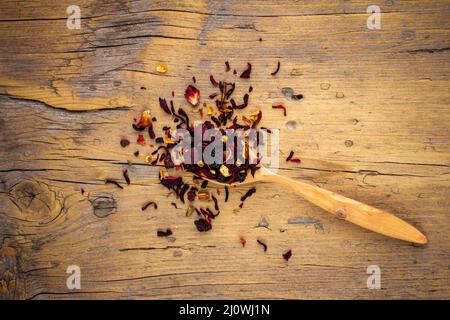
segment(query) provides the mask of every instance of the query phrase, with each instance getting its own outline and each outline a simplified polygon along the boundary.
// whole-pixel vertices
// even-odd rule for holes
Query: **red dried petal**
[[[137,143],[141,144],[145,144],[145,139],[143,135],[138,135],[137,142]]]
[[[193,106],[197,106],[200,100],[200,91],[195,87],[191,85],[189,85],[186,90],[185,93],[185,97],[188,102]]]
[[[243,247],[245,247],[247,242],[245,238],[242,236],[240,237],[240,241]]]
[[[285,117],[287,114],[287,112],[286,107],[280,104],[281,105],[276,105],[271,107],[274,109],[283,109],[284,115]]]

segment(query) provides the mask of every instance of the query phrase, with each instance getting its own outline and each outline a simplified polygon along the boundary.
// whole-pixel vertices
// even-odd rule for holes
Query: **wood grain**
[[[66,29],[68,1],[49,2],[8,0],[0,2],[0,268],[0,297],[4,299],[154,299],[158,298],[199,299],[376,298],[378,299],[450,298],[450,130],[449,93],[450,41],[449,1],[372,1],[382,9],[382,30],[367,30],[367,1],[265,1],[263,6],[260,1],[78,1],[82,14],[81,30]],[[130,122],[147,107],[158,118],[157,129],[162,127],[166,119],[157,106],[157,97],[168,97],[174,89],[176,105],[184,104],[182,92],[194,74],[200,88],[209,88],[209,73],[224,77],[224,61],[228,60],[232,67],[242,71],[248,62],[253,62],[251,108],[264,110],[263,126],[280,129],[282,158],[292,150],[303,160],[301,165],[281,162],[280,174],[305,180],[395,214],[423,231],[430,243],[419,247],[384,237],[336,219],[293,194],[265,183],[258,185],[256,194],[247,200],[243,209],[236,210],[246,187],[234,189],[209,233],[199,233],[180,202],[175,210],[157,180],[158,168],[146,165],[144,158],[151,148],[136,145]],[[79,265],[82,273],[81,290],[68,290],[66,284],[68,265]],[[382,273],[382,290],[367,290],[368,265],[379,265]],[[123,182],[122,169],[128,169],[133,183],[122,190],[103,183],[107,177]],[[288,101],[280,91],[287,86],[306,96],[302,102]],[[156,237],[156,229],[171,227],[175,234],[169,239]],[[287,117],[269,107],[281,101],[288,107]],[[141,211],[141,205],[152,199],[160,208]],[[165,74],[155,72],[156,63],[165,63],[170,70]],[[282,253],[291,247],[293,254],[288,263],[282,259]],[[118,142],[125,136],[133,142],[123,149]],[[265,253],[255,241],[262,238],[269,246]],[[280,60],[281,70],[276,76],[269,76]],[[296,129],[287,130],[286,121],[295,121]],[[248,246],[243,249],[238,237],[245,236]],[[268,227],[258,226],[263,217],[269,222]],[[133,151],[140,149],[140,157],[133,157]]]

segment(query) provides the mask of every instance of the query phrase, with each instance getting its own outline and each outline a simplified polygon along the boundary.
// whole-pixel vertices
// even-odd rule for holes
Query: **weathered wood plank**
[[[367,4],[363,1],[266,2],[264,7],[258,1],[194,2],[188,5],[181,2],[132,1],[102,2],[81,1],[82,30],[65,29],[67,4],[63,0],[56,3],[2,1],[0,8],[0,182],[0,260],[1,298],[41,299],[46,298],[380,298],[448,298],[450,273],[449,176],[450,172],[449,53],[449,1],[376,3],[382,7],[382,30],[370,31],[365,28]],[[194,74],[200,88],[209,88],[209,73],[224,77],[224,60],[241,71],[249,60],[253,66],[251,107],[264,110],[263,126],[281,129],[281,158],[293,150],[303,159],[301,166],[281,162],[280,173],[296,178],[303,178],[329,189],[392,212],[415,225],[427,235],[431,243],[421,248],[386,238],[338,220],[288,192],[263,183],[240,211],[236,210],[245,188],[234,189],[229,203],[223,205],[210,234],[197,233],[181,202],[177,211],[156,178],[158,169],[145,164],[144,157],[152,149],[132,143],[125,149],[118,144],[122,136],[133,140],[132,119],[148,107],[158,119],[157,128],[163,127],[166,118],[157,107],[157,98],[175,90],[175,104],[183,105],[182,91]],[[80,265],[82,273],[82,290],[66,289],[67,265]],[[368,290],[366,268],[374,263],[382,269],[382,290]],[[127,168],[133,183],[122,190],[104,183],[105,177],[122,180],[122,170]],[[285,100],[280,90],[289,86],[306,96],[301,103]],[[172,227],[175,236],[172,240],[155,237],[157,228]],[[287,118],[269,106],[280,101],[288,106]],[[154,71],[157,62],[168,64],[169,72],[163,76]],[[160,207],[142,212],[141,204],[154,199]],[[280,255],[290,247],[294,253],[287,264]],[[269,75],[280,59],[282,68],[275,78]],[[259,237],[270,246],[266,254],[256,242]],[[255,227],[264,216],[270,228]],[[286,121],[296,121],[296,130],[287,129]],[[242,234],[249,242],[243,249],[239,241]],[[133,151],[140,149],[140,157],[133,157]]]

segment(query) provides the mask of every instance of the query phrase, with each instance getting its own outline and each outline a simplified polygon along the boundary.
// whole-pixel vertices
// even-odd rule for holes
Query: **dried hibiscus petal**
[[[166,113],[170,115],[171,113],[171,112],[168,106],[166,99],[159,98],[159,102],[160,106]]]
[[[143,145],[144,143],[145,145],[145,139],[143,135],[138,135],[137,142],[138,143]]]
[[[292,255],[292,250],[290,249],[287,251],[282,255],[285,260],[288,261]]]
[[[199,220],[194,221],[195,226],[196,226],[198,231],[201,232],[205,232],[211,230],[212,226],[210,222],[203,218],[197,219]]]
[[[127,147],[130,143],[131,142],[127,139],[123,138],[122,140],[121,138],[120,144],[123,148]]]
[[[213,76],[214,75],[210,75],[210,82],[211,82],[213,86],[217,87],[219,85],[219,81],[218,83]]]
[[[229,197],[229,190],[227,186],[225,186],[225,202],[227,202]]]
[[[256,189],[257,188],[253,187],[247,191],[241,198],[240,200],[243,202],[249,197],[253,195],[256,191]]]
[[[292,158],[294,154],[294,153],[295,152],[291,151],[286,159],[286,162],[289,162]]]
[[[191,85],[189,85],[186,90],[185,93],[185,97],[188,102],[193,106],[197,106],[200,100],[200,91],[195,87]]]
[[[283,109],[284,115],[285,117],[287,114],[287,112],[286,107],[280,104],[281,105],[276,105],[271,107],[274,109]]]
[[[280,68],[280,61],[278,61],[277,67],[275,71],[270,74],[273,76],[275,75],[279,72]]]
[[[105,184],[112,184],[116,186],[121,189],[123,189],[123,186],[118,183],[117,181],[110,179],[106,179],[105,182]]]
[[[149,206],[153,206],[155,208],[153,209],[158,209],[158,208],[157,204],[153,201],[150,201],[143,205],[141,209],[143,210],[141,211],[145,211]]]
[[[247,79],[250,78],[251,71],[252,69],[252,65],[249,63],[247,63],[247,69],[240,75],[240,79],[241,78]]]
[[[258,239],[257,242],[259,244],[263,247],[264,251],[266,252],[268,248],[266,243]]]
[[[242,245],[242,247],[245,247],[247,242],[245,238],[242,236],[240,236],[240,241]]]
[[[157,236],[160,237],[166,237],[172,235],[173,233],[171,229],[167,228],[166,230],[157,230]]]
[[[197,188],[193,187],[190,187],[192,188],[188,191],[187,195],[188,201],[192,202],[193,201],[195,200],[197,192]]]
[[[123,169],[123,175],[125,180],[128,186],[129,184],[130,186],[130,180],[129,176],[128,171],[126,168],[124,171]]]
[[[147,111],[143,111],[139,120],[136,124],[136,127],[141,128],[146,128],[150,126],[152,126],[152,118],[151,114],[149,110],[145,110]]]

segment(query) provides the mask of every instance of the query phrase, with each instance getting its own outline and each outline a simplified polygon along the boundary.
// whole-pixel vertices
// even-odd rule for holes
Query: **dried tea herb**
[[[252,65],[249,63],[247,63],[247,69],[240,75],[240,79],[241,78],[247,79],[251,77],[250,76],[252,69]]]
[[[156,66],[156,71],[159,73],[166,73],[167,71],[167,67],[165,65],[158,63]]]
[[[145,211],[149,206],[153,206],[155,208],[153,209],[158,209],[158,208],[157,204],[153,201],[151,201],[146,203],[142,206],[141,210],[142,208],[142,211]]]
[[[160,106],[163,110],[165,112],[170,115],[171,115],[171,112],[168,106],[166,99],[159,98],[159,102]]]
[[[201,200],[214,201],[214,212],[208,208],[196,208],[191,205],[186,212],[187,216],[196,211],[201,217],[196,222],[197,229],[205,231],[211,229],[211,222],[219,213],[219,202],[217,198],[205,190],[200,190],[207,187],[207,179],[211,179],[223,183],[232,184],[244,181],[249,173],[254,176],[259,167],[259,156],[256,163],[249,163],[248,159],[232,163],[224,162],[220,164],[206,164],[201,161],[194,163],[174,163],[171,152],[177,141],[171,134],[176,129],[184,129],[194,137],[194,123],[190,121],[188,113],[182,108],[176,108],[174,100],[167,100],[159,97],[159,104],[162,110],[172,118],[175,128],[171,129],[170,126],[164,126],[162,132],[156,136],[151,122],[157,120],[151,117],[149,111],[144,111],[141,115],[140,119],[133,124],[133,128],[137,131],[142,131],[147,127],[150,139],[155,141],[158,146],[146,160],[153,165],[162,164],[165,169],[173,169],[174,175],[170,175],[166,170],[160,170],[159,182],[184,203],[186,197],[189,202],[193,202],[197,197]],[[242,117],[242,124],[238,119],[237,111],[248,107],[253,87],[248,86],[248,92],[239,97],[235,98],[236,83],[224,80],[218,81],[210,74],[210,81],[215,91],[208,96],[214,102],[209,106],[204,101],[202,107],[197,109],[202,119],[201,128],[203,132],[211,129],[217,130],[222,133],[222,140],[224,144],[224,160],[234,149],[226,144],[227,137],[226,130],[241,130],[245,131],[257,128],[262,118],[262,112],[258,110]],[[196,106],[200,104],[200,90],[190,84],[185,91],[185,98],[191,106]],[[202,179],[200,189],[185,182],[182,177],[175,176],[177,170],[187,171]],[[251,77],[252,65],[248,62],[247,68],[240,76],[243,80]],[[240,207],[243,208],[243,201],[254,193],[256,189],[252,188],[242,197]],[[225,203],[229,197],[229,189],[225,186]],[[230,64],[225,62],[226,72],[231,71]],[[206,142],[200,147],[205,148],[210,144]],[[192,80],[195,85],[198,80],[193,76]],[[145,140],[142,135],[141,142],[145,145]],[[178,208],[175,202],[172,202],[173,207]],[[174,90],[171,95],[174,97]],[[237,74],[235,69],[233,74]],[[251,146],[246,144],[246,148]]]
[[[193,202],[195,200],[197,193],[197,188],[193,187],[192,186],[187,195],[188,200],[191,202]]]
[[[219,82],[216,81],[213,75],[210,75],[210,80],[211,84],[215,87],[219,86]]]
[[[177,204],[175,202],[171,202],[171,205],[176,209],[178,209]]]
[[[127,139],[124,138],[120,140],[120,144],[123,148],[127,147],[130,143],[131,142]]]
[[[290,152],[287,158],[286,157],[286,162],[289,162],[292,158],[294,154],[293,150],[292,152],[291,150]]]
[[[179,192],[179,197],[183,204],[184,202],[185,204],[184,196],[186,192],[189,188],[190,186],[188,184],[184,184],[181,188]]]
[[[278,61],[276,70],[270,74],[272,75],[273,76],[274,76],[279,72],[280,68],[280,61]]]
[[[267,251],[268,247],[266,243],[258,239],[257,242],[259,244],[263,247],[265,253]]]
[[[286,159],[287,162],[300,163],[301,163],[301,159],[296,157],[295,158],[293,157],[294,153],[292,150]]]
[[[226,68],[225,71],[228,72],[231,70],[230,65],[228,61],[226,61],[225,64]]]
[[[195,208],[191,205],[189,205],[186,212],[186,217],[190,217],[193,213],[195,210]]]
[[[193,106],[197,106],[200,101],[200,91],[195,87],[191,85],[189,85],[186,90],[185,93],[185,97],[188,102]]]
[[[227,186],[225,186],[225,202],[227,202],[229,197],[229,191]]]
[[[290,248],[289,250],[282,254],[283,258],[287,261],[289,260],[292,255],[292,251]]]
[[[211,195],[211,197],[214,203],[214,207],[216,211],[219,211],[218,201],[216,197],[213,195]]]
[[[212,227],[211,223],[206,220],[207,219],[201,218],[195,221],[194,222],[195,226],[196,226],[198,231],[200,232],[204,232],[208,231],[212,229]]]
[[[167,237],[172,235],[173,233],[171,229],[167,228],[166,230],[160,230],[162,229],[157,230],[157,236],[160,237]]]
[[[139,156],[139,151],[138,150],[134,152],[134,156],[137,157]]]
[[[124,171],[123,169],[123,175],[125,180],[128,186],[129,184],[130,186],[130,180],[129,176],[128,171],[126,168]]]
[[[274,109],[283,109],[284,115],[285,116],[287,116],[287,112],[286,107],[280,104],[279,105],[275,105],[271,107]]]
[[[116,186],[121,189],[123,189],[123,186],[118,183],[117,181],[110,179],[106,179],[105,182],[105,184],[112,184]]]
[[[242,237],[241,235],[239,239],[243,248],[244,246],[245,248],[247,241],[243,236]]]
[[[143,135],[138,135],[137,142],[138,143],[142,145],[146,144],[145,143],[145,139]]]
[[[256,191],[256,189],[257,188],[253,187],[247,191],[247,192],[239,199],[243,202],[249,197],[253,195]]]

